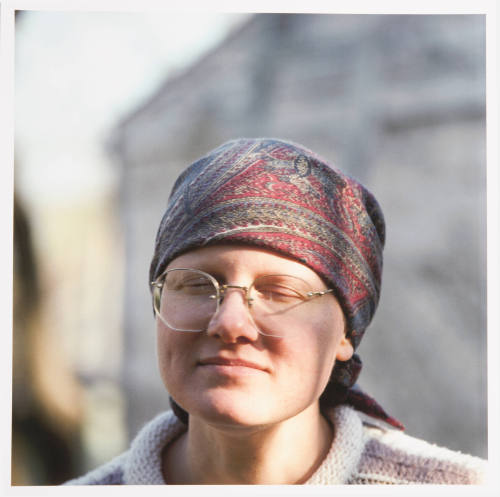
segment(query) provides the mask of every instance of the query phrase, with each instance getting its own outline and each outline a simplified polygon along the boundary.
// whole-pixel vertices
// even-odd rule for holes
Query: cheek
[[[318,353],[318,365],[323,365],[318,372],[320,378],[321,388],[321,394],[326,387],[326,386],[330,378],[335,362],[337,340],[333,340],[331,336],[329,340],[325,340],[320,342],[320,347]]]
[[[298,394],[309,397],[312,401],[320,396],[327,384],[335,362],[336,340],[330,335],[316,334],[311,330],[307,330],[312,333],[303,333],[293,338],[285,339],[279,343],[275,343],[274,346],[269,345],[268,349],[276,358],[274,363],[278,368],[277,376],[280,380],[280,384],[283,392],[287,391],[291,394]]]
[[[338,312],[329,312],[322,317],[310,321],[307,327],[301,335],[297,337],[296,342],[293,346],[293,353],[289,354],[289,360],[294,362],[296,366],[301,365],[298,369],[297,381],[306,386],[313,389],[318,396],[322,393],[328,382],[334,366],[340,342],[344,332],[344,326],[343,315]]]
[[[170,361],[170,350],[168,346],[168,342],[165,337],[163,330],[160,330],[160,327],[157,327],[157,353],[158,363],[160,371],[161,377],[165,383],[165,375],[167,367]]]
[[[328,382],[332,370],[335,362],[335,354],[336,348],[331,336],[326,339],[320,339],[315,342],[314,347],[309,346],[311,351],[309,359],[311,362],[311,373],[316,376],[319,387],[322,392]]]
[[[194,340],[193,334],[174,332],[165,328],[161,323],[157,327],[157,353],[160,372],[163,382],[169,391],[174,389],[175,385],[179,383],[190,367]]]

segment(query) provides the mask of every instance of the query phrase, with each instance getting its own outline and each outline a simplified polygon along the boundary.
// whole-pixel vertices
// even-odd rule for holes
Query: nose
[[[208,335],[221,339],[224,343],[240,343],[258,340],[259,334],[251,316],[246,301],[246,295],[242,288],[234,287],[226,289],[218,310],[212,317],[209,323],[206,331]]]

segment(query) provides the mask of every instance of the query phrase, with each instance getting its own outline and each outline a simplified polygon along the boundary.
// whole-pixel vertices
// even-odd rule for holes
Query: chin
[[[246,428],[267,425],[273,422],[273,416],[267,402],[245,394],[232,394],[225,392],[207,392],[197,398],[195,407],[192,409],[187,409],[190,414],[209,424],[218,425],[235,428]]]

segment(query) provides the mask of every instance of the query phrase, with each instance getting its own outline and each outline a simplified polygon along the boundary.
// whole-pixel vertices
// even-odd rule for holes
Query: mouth
[[[263,371],[267,373],[269,369],[257,363],[239,358],[228,358],[220,357],[216,356],[203,359],[197,362],[199,366],[220,366],[230,368],[245,368]]]

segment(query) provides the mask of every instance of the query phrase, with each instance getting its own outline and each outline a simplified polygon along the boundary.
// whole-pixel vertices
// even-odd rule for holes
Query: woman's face
[[[332,293],[306,302],[291,320],[284,314],[280,324],[281,330],[267,329],[269,323],[264,320],[257,323],[262,332],[284,334],[283,338],[268,336],[258,332],[253,322],[242,291],[234,289],[227,293],[206,331],[191,333],[171,330],[157,317],[157,342],[160,372],[168,393],[190,414],[208,422],[230,426],[265,426],[290,418],[317,402],[327,383],[336,359],[347,360],[353,353],[351,343],[344,337],[344,318],[341,308]],[[191,251],[176,258],[169,264],[168,268],[191,268],[201,270],[214,276],[222,284],[239,285],[249,287],[258,276],[273,274],[285,274],[304,279],[315,291],[327,289],[325,284],[315,272],[303,264],[266,250],[237,245],[215,245]]]

